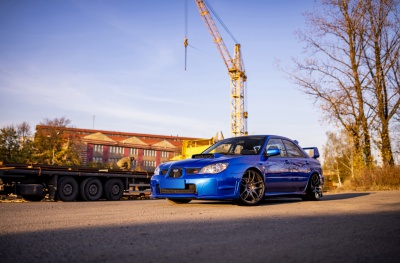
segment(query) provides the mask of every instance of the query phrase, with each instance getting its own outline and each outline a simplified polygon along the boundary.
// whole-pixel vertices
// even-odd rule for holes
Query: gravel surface
[[[320,202],[304,202],[299,199],[267,199],[262,205],[255,207],[246,207],[233,205],[229,202],[192,201],[188,204],[177,205],[164,200],[139,200],[84,202],[12,202],[0,203],[0,262],[192,262],[369,262],[398,262],[400,255],[400,190],[383,192],[367,192],[326,194]]]

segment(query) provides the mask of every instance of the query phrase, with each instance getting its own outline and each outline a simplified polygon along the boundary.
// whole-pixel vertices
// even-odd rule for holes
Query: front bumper
[[[230,177],[226,177],[222,175],[199,175],[193,176],[193,175],[180,178],[174,178],[162,175],[154,175],[151,180],[151,198],[163,198],[208,199],[236,199],[238,193],[240,178]]]

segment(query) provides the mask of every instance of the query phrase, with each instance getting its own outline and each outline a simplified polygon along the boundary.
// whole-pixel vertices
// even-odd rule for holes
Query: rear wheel
[[[74,178],[67,176],[66,177],[62,177],[58,182],[57,191],[58,196],[61,201],[74,201],[78,195],[79,189],[77,181]]]
[[[168,198],[167,200],[173,203],[178,204],[185,204],[190,202],[192,200],[190,199],[180,199]]]
[[[251,170],[247,170],[244,174],[241,180],[240,186],[240,190],[239,195],[238,204],[243,205],[254,206],[259,204],[263,201],[265,192],[265,186],[263,177],[258,172]]]
[[[108,180],[107,181],[104,186],[104,193],[107,200],[113,201],[120,200],[123,195],[124,187],[124,186],[121,180],[120,179],[112,178]]]
[[[320,180],[319,176],[316,174],[312,174],[306,189],[306,194],[302,199],[306,201],[310,201],[308,200],[315,201],[319,201],[322,196],[322,191],[321,187]]]

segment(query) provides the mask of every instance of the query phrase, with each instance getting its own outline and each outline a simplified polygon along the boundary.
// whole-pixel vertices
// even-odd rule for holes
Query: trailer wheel
[[[101,181],[98,179],[93,177],[89,177],[82,181],[80,186],[81,194],[82,199],[86,201],[95,201],[99,199],[102,196],[103,192],[103,187]]]
[[[124,191],[124,187],[122,182],[120,179],[112,178],[108,180],[107,181],[104,186],[104,193],[107,200],[112,201],[120,200],[122,196]]]
[[[79,194],[80,200],[87,201],[89,201],[87,197],[86,198],[85,189],[86,184],[89,180],[93,179],[93,177],[89,177],[87,178],[86,178],[80,182],[80,189]]]
[[[79,189],[77,181],[72,177],[68,176],[64,177],[63,177],[58,181],[57,192],[58,196],[61,201],[74,201],[78,195]]]

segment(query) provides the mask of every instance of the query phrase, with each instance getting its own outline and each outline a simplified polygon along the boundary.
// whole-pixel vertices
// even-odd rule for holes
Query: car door
[[[280,151],[280,156],[275,156],[267,157],[264,163],[265,171],[264,171],[266,190],[266,194],[269,195],[284,193],[292,190],[291,181],[291,175],[290,173],[291,169],[291,165],[288,159],[285,148],[281,139],[275,138],[270,138],[267,144],[266,150],[274,148],[278,148]]]
[[[292,187],[291,191],[294,192],[304,191],[307,184],[310,171],[310,166],[308,158],[300,148],[300,147],[291,141],[287,140],[282,140],[285,147],[289,162],[291,163],[291,168],[290,175],[292,183]]]

